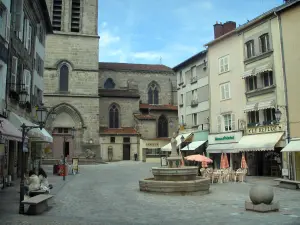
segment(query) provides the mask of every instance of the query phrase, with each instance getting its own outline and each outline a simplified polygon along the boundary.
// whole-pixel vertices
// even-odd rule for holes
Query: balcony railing
[[[263,121],[261,124],[260,122],[254,123],[248,123],[247,126],[250,127],[266,126],[271,125],[275,125],[279,123],[275,120],[270,120],[272,121]]]
[[[198,100],[192,100],[191,103],[191,107],[196,107],[198,104]]]
[[[192,77],[190,81],[191,85],[192,83],[196,83],[198,79],[196,78],[198,77]]]

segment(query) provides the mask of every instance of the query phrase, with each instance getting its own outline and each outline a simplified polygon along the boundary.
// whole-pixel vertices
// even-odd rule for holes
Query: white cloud
[[[114,43],[116,43],[120,41],[120,37],[118,36],[113,35],[112,33],[108,31],[103,31],[105,32],[100,32],[100,37],[99,46],[101,47],[105,47]]]
[[[171,47],[172,50],[173,48],[173,51],[178,52],[182,52],[193,53],[197,52],[198,48],[194,46],[190,46],[177,43],[175,45],[174,43]]]
[[[162,54],[157,52],[135,52],[131,54],[132,57],[138,59],[149,60],[151,61],[156,59],[157,60],[161,59],[159,58],[162,57]]]
[[[213,8],[213,4],[209,1],[203,1],[200,3],[199,4],[202,9],[211,10]]]
[[[101,28],[104,29],[107,25],[107,21],[106,23],[105,21],[101,23]]]

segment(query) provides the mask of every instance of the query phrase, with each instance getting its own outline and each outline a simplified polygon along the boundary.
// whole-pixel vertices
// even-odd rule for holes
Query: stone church
[[[54,32],[54,34],[47,36],[46,45],[46,53],[44,79],[44,93],[43,93],[45,105],[49,106],[57,113],[55,118],[49,117],[46,123],[48,131],[52,132],[53,138],[53,143],[51,157],[58,159],[63,155],[63,145],[64,137],[68,137],[65,144],[66,154],[70,157],[82,155],[84,150],[89,149],[95,152],[97,156],[100,156],[99,134],[99,108],[98,85],[98,59],[99,39],[97,27],[98,21],[98,0],[91,0],[87,1],[79,0],[47,0],[47,4]],[[74,126],[76,130],[74,140],[70,136],[71,130]]]
[[[173,132],[178,130],[176,77],[172,69],[163,65],[152,65],[99,62],[99,91],[100,111],[99,111],[101,155],[104,160],[132,160],[135,152],[139,155],[139,160],[148,161],[160,159],[160,148],[169,143]]]
[[[144,161],[148,158],[158,158],[160,154],[159,148],[167,144],[172,133],[178,129],[177,111],[176,77],[171,68],[161,65],[152,65],[113,63],[99,63],[98,56],[99,49],[98,22],[98,0],[46,0],[53,26],[54,34],[47,36],[44,81],[44,103],[57,113],[55,118],[49,117],[46,123],[46,129],[53,134],[53,150],[44,157],[58,159],[62,156],[64,137],[66,142],[65,149],[69,159],[78,156],[82,158],[93,157],[107,161],[116,160],[132,160],[135,152],[139,155],[139,159]],[[70,136],[73,126],[76,130],[74,140]]]

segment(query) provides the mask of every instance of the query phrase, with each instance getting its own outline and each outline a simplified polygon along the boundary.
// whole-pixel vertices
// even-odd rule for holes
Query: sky
[[[98,32],[100,37],[99,46],[99,61],[104,62],[117,62],[132,63],[155,64],[163,64],[172,68],[197,53],[205,49],[204,45],[213,39],[213,25],[217,22],[235,21],[237,25],[241,25],[272,8],[282,4],[284,0],[99,0],[98,21]]]

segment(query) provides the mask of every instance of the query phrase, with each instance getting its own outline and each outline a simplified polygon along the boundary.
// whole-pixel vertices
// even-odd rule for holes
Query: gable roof
[[[176,72],[182,68],[183,67],[191,63],[192,63],[200,58],[204,57],[206,55],[207,51],[208,50],[204,50],[200,52],[187,59],[181,63],[174,67],[173,68],[174,71]]]
[[[300,2],[300,0],[290,0],[289,2],[282,4],[279,6],[273,8],[262,14],[261,14],[253,19],[242,25],[238,27],[234,30],[223,35],[218,38],[215,39],[204,45],[204,46],[208,46],[226,38],[232,35],[233,34],[240,32],[249,27],[269,17],[274,16],[276,15],[273,15],[277,12],[279,12],[288,8],[295,5]]]
[[[130,71],[157,72],[168,72],[173,73],[173,71],[171,68],[164,65],[158,64],[140,64],[124,63],[106,62],[99,62],[99,69],[107,70],[124,71]]]

